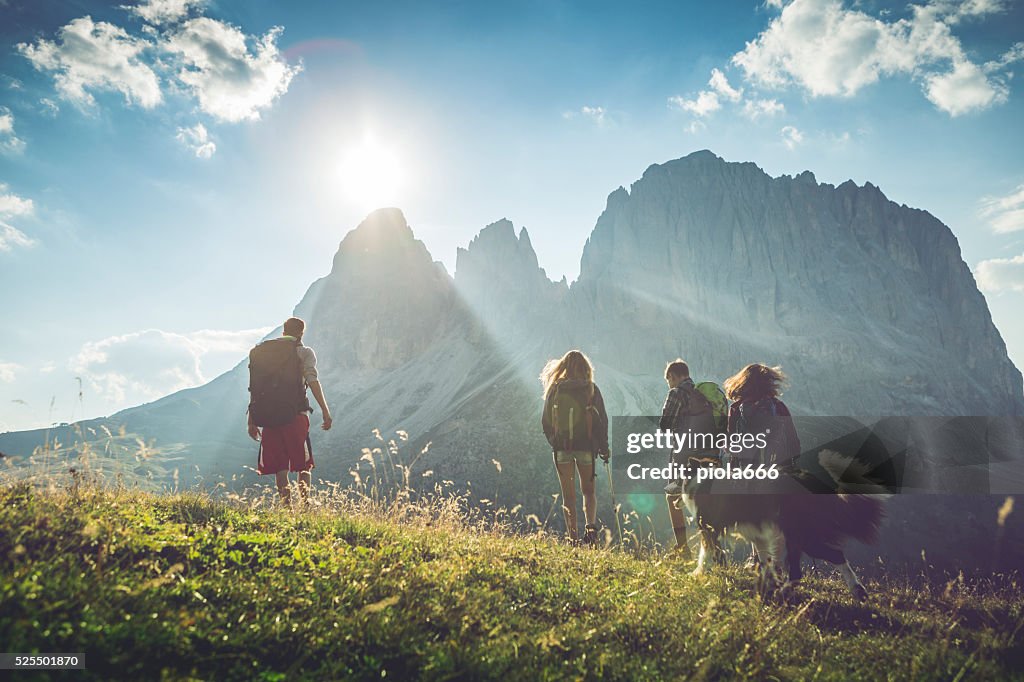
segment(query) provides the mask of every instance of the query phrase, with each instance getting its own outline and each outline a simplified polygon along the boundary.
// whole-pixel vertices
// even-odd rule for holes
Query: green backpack
[[[705,398],[711,406],[715,424],[716,431],[724,434],[727,430],[728,414],[728,401],[723,391],[716,383],[709,381],[705,381],[695,385],[695,389]]]

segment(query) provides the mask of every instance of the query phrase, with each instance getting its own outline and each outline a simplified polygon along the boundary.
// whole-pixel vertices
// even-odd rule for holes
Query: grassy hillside
[[[689,574],[692,564],[665,562],[619,550],[572,549],[547,535],[511,536],[496,522],[470,519],[455,496],[423,502],[329,504],[326,494],[301,513],[243,500],[216,501],[200,494],[157,494],[82,486],[45,490],[22,483],[0,486],[0,640],[8,652],[85,652],[88,670],[65,673],[67,679],[630,679],[1024,679],[1024,613],[1018,584],[1008,577],[973,584],[956,581],[868,583],[873,595],[864,605],[853,602],[836,575],[813,574],[787,604],[763,604],[753,595],[754,575],[735,567],[700,579]]]

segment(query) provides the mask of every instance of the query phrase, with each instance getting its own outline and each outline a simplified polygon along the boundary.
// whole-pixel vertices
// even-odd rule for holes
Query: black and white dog
[[[715,482],[706,493],[694,478],[688,481],[683,495],[686,505],[697,520],[701,541],[696,575],[706,572],[709,554],[718,562],[723,555],[717,539],[725,532],[733,532],[752,542],[761,558],[758,592],[765,596],[801,578],[801,558],[803,554],[836,564],[849,589],[860,600],[868,594],[849,564],[842,550],[844,543],[851,538],[870,544],[875,541],[884,515],[882,500],[889,491],[864,477],[865,467],[852,458],[829,450],[822,450],[817,458],[834,483],[833,492],[815,493],[796,476],[765,487],[767,494],[729,494],[731,482]]]

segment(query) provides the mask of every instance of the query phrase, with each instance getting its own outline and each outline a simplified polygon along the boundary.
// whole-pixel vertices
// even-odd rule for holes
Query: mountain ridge
[[[550,471],[550,449],[540,432],[541,388],[537,378],[544,361],[579,347],[591,357],[610,415],[658,414],[665,390],[662,372],[667,360],[686,358],[697,378],[720,382],[751,361],[783,366],[791,380],[784,400],[799,415],[1024,415],[1024,385],[951,231],[930,213],[892,203],[875,185],[817,183],[811,171],[773,178],[751,162],[731,163],[706,150],[651,167],[628,188],[614,189],[583,248],[579,278],[554,282],[540,266],[528,232],[505,219],[489,224],[459,252],[453,276],[438,264],[396,207],[375,211],[342,238],[328,274],[312,283],[294,311],[308,322],[306,342],[318,352],[320,377],[336,420],[331,432],[312,431],[318,476],[345,483],[363,448],[381,446],[372,432],[408,431],[413,449],[432,445],[422,465],[453,481],[496,486],[496,462],[506,464],[501,487],[517,491],[526,507],[544,513],[557,487]],[[173,448],[206,476],[231,476],[255,462],[256,445],[245,436],[246,362],[211,382],[86,424],[95,431],[120,427]],[[0,435],[0,450],[18,455],[43,432]],[[70,429],[59,434],[65,444],[75,437]]]

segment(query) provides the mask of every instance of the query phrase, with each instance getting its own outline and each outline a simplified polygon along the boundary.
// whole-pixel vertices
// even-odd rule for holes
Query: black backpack
[[[593,404],[595,390],[592,382],[581,380],[563,380],[556,384],[551,402],[551,423],[554,429],[556,449],[563,451],[570,451],[584,449],[589,450],[593,448],[593,420],[597,409]]]
[[[305,394],[305,385],[301,361],[297,353],[298,341],[283,337],[265,341],[254,347],[249,354],[250,381],[249,386],[250,395],[249,411],[256,427],[273,427],[288,424],[301,412],[309,410],[309,404]]]

